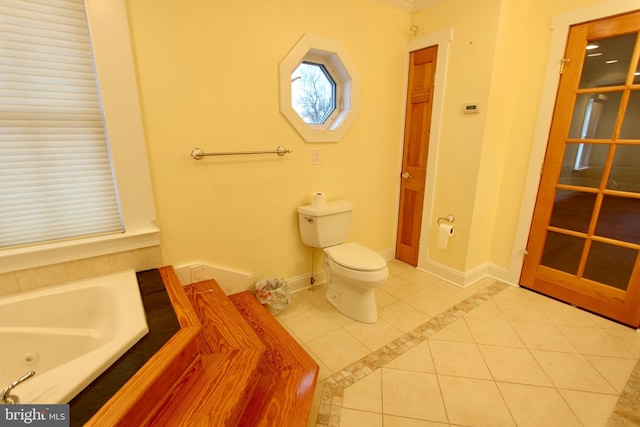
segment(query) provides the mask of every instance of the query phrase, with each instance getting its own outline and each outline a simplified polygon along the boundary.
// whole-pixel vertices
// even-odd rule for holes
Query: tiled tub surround
[[[144,271],[163,266],[160,246],[143,248],[59,263],[38,267],[4,273],[0,273],[0,295],[6,295],[65,283],[127,270],[132,268],[137,271]]]
[[[524,289],[485,279],[465,289],[460,289],[398,261],[389,261],[390,279],[376,292],[380,319],[376,324],[366,325],[347,319],[326,302],[322,285],[313,292],[300,292],[292,295],[292,306],[276,317],[317,361],[321,369],[308,426],[422,427],[427,426],[640,426],[640,334],[634,330]]]

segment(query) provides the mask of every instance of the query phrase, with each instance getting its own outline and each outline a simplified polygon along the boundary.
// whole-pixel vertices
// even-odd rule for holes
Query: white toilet
[[[344,243],[348,232],[353,205],[349,200],[327,202],[324,207],[302,206],[298,207],[299,227],[302,240],[307,246],[324,249],[324,270],[327,276],[328,288],[326,294],[328,301],[343,314],[357,321],[368,323],[377,322],[377,310],[374,289],[382,285],[388,277],[388,270],[386,262],[380,254],[357,243]]]

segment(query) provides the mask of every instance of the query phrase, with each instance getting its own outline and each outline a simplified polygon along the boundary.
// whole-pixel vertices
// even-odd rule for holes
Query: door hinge
[[[540,176],[544,175],[543,174],[544,167],[544,163],[545,162],[541,163],[540,170]]]
[[[528,255],[528,251],[526,248],[522,250],[521,251],[523,259]]]
[[[562,58],[560,61],[560,67],[559,74],[562,75],[564,70],[565,63],[570,62],[570,58]]]

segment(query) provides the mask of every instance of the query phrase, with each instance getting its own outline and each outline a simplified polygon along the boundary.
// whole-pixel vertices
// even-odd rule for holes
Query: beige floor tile
[[[491,277],[485,277],[481,279],[466,287],[465,289],[471,290],[475,291],[474,292],[487,287],[488,286],[498,283],[500,283],[499,281]]]
[[[517,286],[509,286],[501,292],[496,295],[493,299],[507,299],[511,300],[532,301],[536,301],[540,295],[528,290],[525,288]],[[542,299],[546,299],[546,297],[542,297]]]
[[[342,327],[355,322],[356,321],[346,316],[337,310],[334,306],[327,302],[327,303],[316,308],[321,312],[328,318],[336,323]]]
[[[585,354],[626,358],[630,358],[634,356],[617,340],[604,330],[599,328],[574,326],[559,325],[558,328],[576,348],[580,353]]]
[[[410,331],[429,320],[431,317],[416,309],[402,301],[398,301],[377,311],[380,319],[384,319],[398,329],[405,333]]]
[[[484,359],[490,370],[493,377],[496,381],[512,382],[524,384],[547,386],[552,386],[552,384],[538,364],[528,349],[511,348],[480,345],[479,347]]]
[[[557,325],[582,326],[596,326],[593,320],[594,315],[591,314],[572,306],[549,298],[541,299],[534,303],[535,307],[542,311],[549,319],[552,322]]]
[[[296,295],[306,300],[316,307],[320,306],[327,303],[326,295],[327,285],[325,284],[321,284],[313,287],[313,291],[307,290],[299,291]]]
[[[397,275],[401,278],[421,287],[425,287],[429,285],[437,282],[441,280],[441,279],[423,271],[416,269],[412,269]]]
[[[498,382],[497,385],[516,423],[520,427],[578,427],[582,425],[557,390],[553,388]]]
[[[513,347],[526,347],[509,322],[505,321],[470,317],[465,317],[465,320],[475,340],[479,344],[495,345]]]
[[[449,325],[443,329],[431,336],[430,339],[462,342],[475,343],[475,341],[469,330],[467,325],[464,319],[460,318]]]
[[[331,371],[324,363],[311,349],[308,345],[300,343],[301,345],[306,352],[310,355],[319,366],[318,381],[322,381],[332,375]]]
[[[377,309],[380,310],[398,301],[398,298],[395,297],[382,289],[378,288],[379,289],[375,289],[375,297]]]
[[[408,281],[396,276],[390,276],[384,284],[380,288],[396,298],[401,299],[420,291],[423,287],[414,284]]]
[[[340,313],[325,300],[323,285],[319,285],[315,293],[300,292],[293,294],[291,307],[275,317],[320,365],[320,373],[308,426],[316,426],[324,380],[403,335],[407,346],[397,343],[404,353],[387,362],[382,369],[374,370],[331,399],[332,406],[338,409],[332,425],[355,427],[427,427],[491,425],[546,426],[605,426],[640,356],[640,334],[631,329],[519,287],[508,287],[461,318],[450,323],[418,345],[413,330],[464,298],[493,283],[495,279],[486,279],[463,290],[406,264],[395,260],[389,262],[390,278],[377,292],[379,322],[371,325],[356,322]]]
[[[533,349],[555,351],[562,352],[577,353],[578,351],[560,331],[556,326],[552,324],[531,322],[524,322],[512,321],[511,325],[528,348]]]
[[[334,373],[358,360],[372,352],[368,348],[343,329],[339,329],[306,344],[313,353]]]
[[[450,424],[456,425],[493,427],[498,426],[516,426],[495,383],[491,381],[445,376],[439,376],[438,379]]]
[[[440,281],[430,285],[427,289],[434,295],[448,301],[453,305],[469,297],[469,291],[464,288],[459,287],[444,281]]]
[[[613,387],[618,393],[621,393],[626,385],[628,380],[636,365],[636,359],[623,359],[589,355],[585,355],[585,357],[596,369]]]
[[[634,329],[626,327],[607,329],[606,332],[613,337],[620,343],[636,358],[640,358],[640,333]]]
[[[424,341],[395,359],[386,364],[385,367],[410,371],[430,373],[435,373],[435,369],[432,360],[430,348],[428,342]]]
[[[469,317],[486,319],[495,320],[506,320],[505,316],[493,300],[488,300],[472,310],[468,313],[467,313],[465,317]]]
[[[636,330],[626,325],[621,324],[614,321],[598,315],[593,314],[591,319],[595,326],[605,329],[621,330],[634,331]]]
[[[307,343],[336,330],[340,328],[340,325],[329,318],[317,308],[311,309],[295,316],[283,318],[282,323],[305,343]]]
[[[344,390],[343,401],[343,407],[358,410],[378,413],[382,413],[382,393],[381,370],[378,369]]]
[[[584,427],[600,427],[606,425],[617,402],[618,396],[600,394],[560,389],[559,391],[580,421]]]
[[[387,262],[388,267],[390,275],[396,276],[401,274],[415,269],[415,267],[411,265],[396,259],[392,259]]]
[[[515,300],[501,299],[498,298],[494,300],[501,312],[505,315],[506,319],[513,321],[522,321],[546,323],[550,322],[549,318],[540,310],[533,306],[530,301],[514,299]]]
[[[437,340],[429,340],[429,343],[435,368],[438,375],[446,375],[457,376],[480,379],[493,379],[476,344]]]
[[[449,299],[440,297],[434,294],[428,289],[424,289],[401,300],[431,317],[434,317],[451,307],[452,303]]]
[[[592,392],[611,394],[616,394],[616,392],[612,387],[596,369],[580,354],[563,353],[535,350],[531,350],[533,355],[556,388],[560,388]]]
[[[447,417],[436,376],[432,374],[415,372],[407,372],[399,370],[382,368],[383,414],[441,422],[448,422]]]
[[[410,418],[400,417],[389,415],[383,415],[383,419],[384,427],[446,427],[450,425],[447,423],[442,423],[416,419]]]
[[[382,414],[349,409],[346,408],[342,410],[340,421],[340,427],[354,427],[358,426],[369,427],[383,427]]]
[[[300,291],[302,292],[295,293],[291,295],[291,300],[289,306],[286,310],[281,311],[277,316],[277,320],[282,320],[288,318],[297,316],[316,307],[311,302],[299,294],[306,291]]]
[[[370,351],[374,351],[380,348],[399,337],[403,335],[404,332],[395,327],[384,319],[379,318],[377,322],[371,324],[358,322],[354,322],[344,327],[344,329],[369,348]]]

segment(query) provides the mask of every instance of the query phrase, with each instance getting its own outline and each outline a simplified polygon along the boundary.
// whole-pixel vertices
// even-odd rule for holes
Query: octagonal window
[[[307,142],[338,142],[354,122],[358,113],[359,89],[359,79],[345,51],[339,42],[318,36],[305,35],[282,61],[279,68],[280,92],[280,111]]]
[[[336,84],[324,65],[310,62],[302,62],[294,71],[291,76],[291,100],[293,108],[305,123],[310,124],[324,124],[336,108]]]

